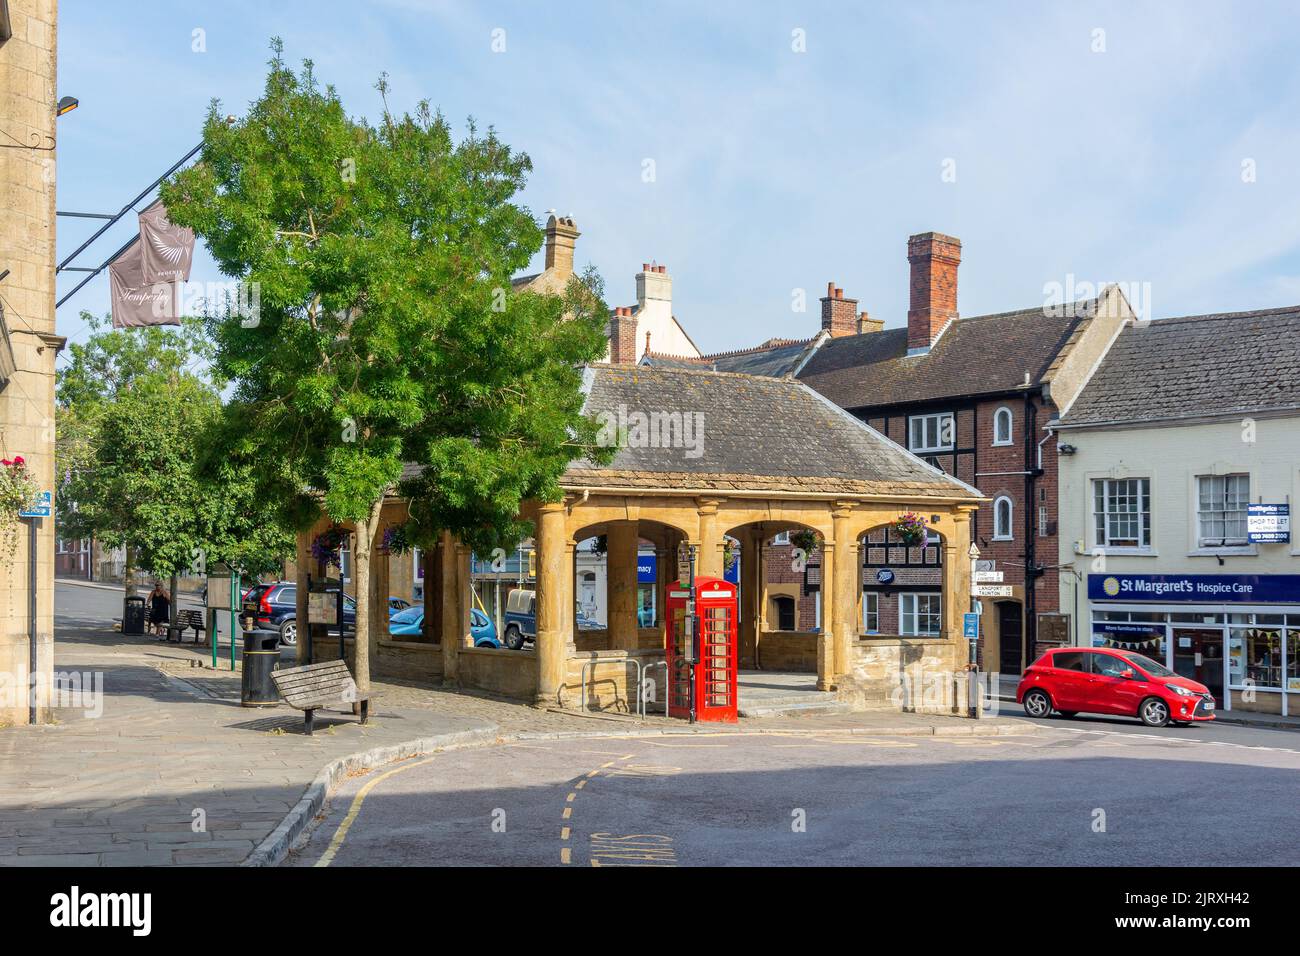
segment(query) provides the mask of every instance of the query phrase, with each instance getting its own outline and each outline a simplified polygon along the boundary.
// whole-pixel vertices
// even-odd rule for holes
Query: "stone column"
[[[637,562],[638,534],[636,521],[613,521],[607,527],[607,592],[609,649],[634,650],[637,642]]]
[[[439,550],[441,584],[440,635],[443,663],[443,683],[449,685],[456,685],[458,678],[458,653],[460,645],[458,619],[459,609],[457,561],[457,546],[450,533],[444,532]]]
[[[536,541],[537,553],[537,615],[536,650],[538,673],[537,705],[546,707],[557,703],[560,688],[564,681],[566,660],[566,635],[571,632],[573,611],[571,598],[566,606],[566,594],[572,587],[573,565],[565,563],[568,558],[565,506],[562,502],[542,504],[538,512]]]
[[[835,651],[834,647],[835,633],[835,545],[833,540],[823,540],[821,560],[821,612],[820,629],[817,636],[817,689],[821,691],[833,690],[835,682]]]
[[[750,528],[742,535],[740,576],[739,667],[753,669],[756,665],[758,634],[762,613],[762,534]]]
[[[835,561],[834,566],[835,579],[834,584],[835,624],[834,639],[834,671],[836,678],[851,671],[851,650],[859,632],[859,603],[861,592],[861,580],[856,541],[850,530],[850,518],[853,507],[853,502],[838,502],[833,512]]]
[[[954,515],[954,533],[943,540],[944,586],[942,600],[942,612],[946,641],[964,644],[962,633],[962,615],[970,610],[971,595],[970,562],[968,552],[970,544],[970,510],[959,510]]]
[[[717,511],[720,499],[701,499],[698,508],[699,530],[699,550],[696,569],[697,576],[723,577],[723,540],[718,528]]]

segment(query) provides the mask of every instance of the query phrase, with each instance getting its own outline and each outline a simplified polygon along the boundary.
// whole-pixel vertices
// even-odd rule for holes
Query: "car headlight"
[[[1178,685],[1170,684],[1166,684],[1165,687],[1169,689],[1179,696],[1194,697],[1199,697],[1201,694]]]

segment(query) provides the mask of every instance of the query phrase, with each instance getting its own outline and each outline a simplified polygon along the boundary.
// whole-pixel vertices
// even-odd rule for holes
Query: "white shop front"
[[[1092,646],[1120,647],[1146,654],[1181,674],[1207,685],[1222,710],[1240,709],[1289,715],[1291,695],[1300,698],[1300,575],[1088,574],[1088,591],[1091,625],[1089,633]]]

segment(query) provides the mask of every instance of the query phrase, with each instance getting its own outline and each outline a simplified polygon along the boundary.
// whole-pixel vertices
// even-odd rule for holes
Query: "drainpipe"
[[[1033,403],[1033,394],[1027,391],[1024,396],[1024,458],[1025,480],[1024,488],[1025,498],[1024,532],[1025,536],[1025,595],[1023,631],[1025,636],[1025,653],[1022,659],[1022,669],[1035,660],[1037,632],[1036,611],[1036,583],[1038,575],[1036,556],[1035,523],[1037,504],[1035,495],[1037,462],[1033,459],[1036,448],[1036,407]]]

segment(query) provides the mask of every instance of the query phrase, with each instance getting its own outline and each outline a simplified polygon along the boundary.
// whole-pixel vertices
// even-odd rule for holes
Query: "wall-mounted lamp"
[[[58,102],[56,108],[56,116],[61,116],[66,114],[77,108],[79,104],[79,100],[71,96],[64,96]]]
[[[1076,446],[1066,443],[1062,443],[1057,446],[1058,453],[1063,456],[1069,456],[1075,454],[1077,450]]]

